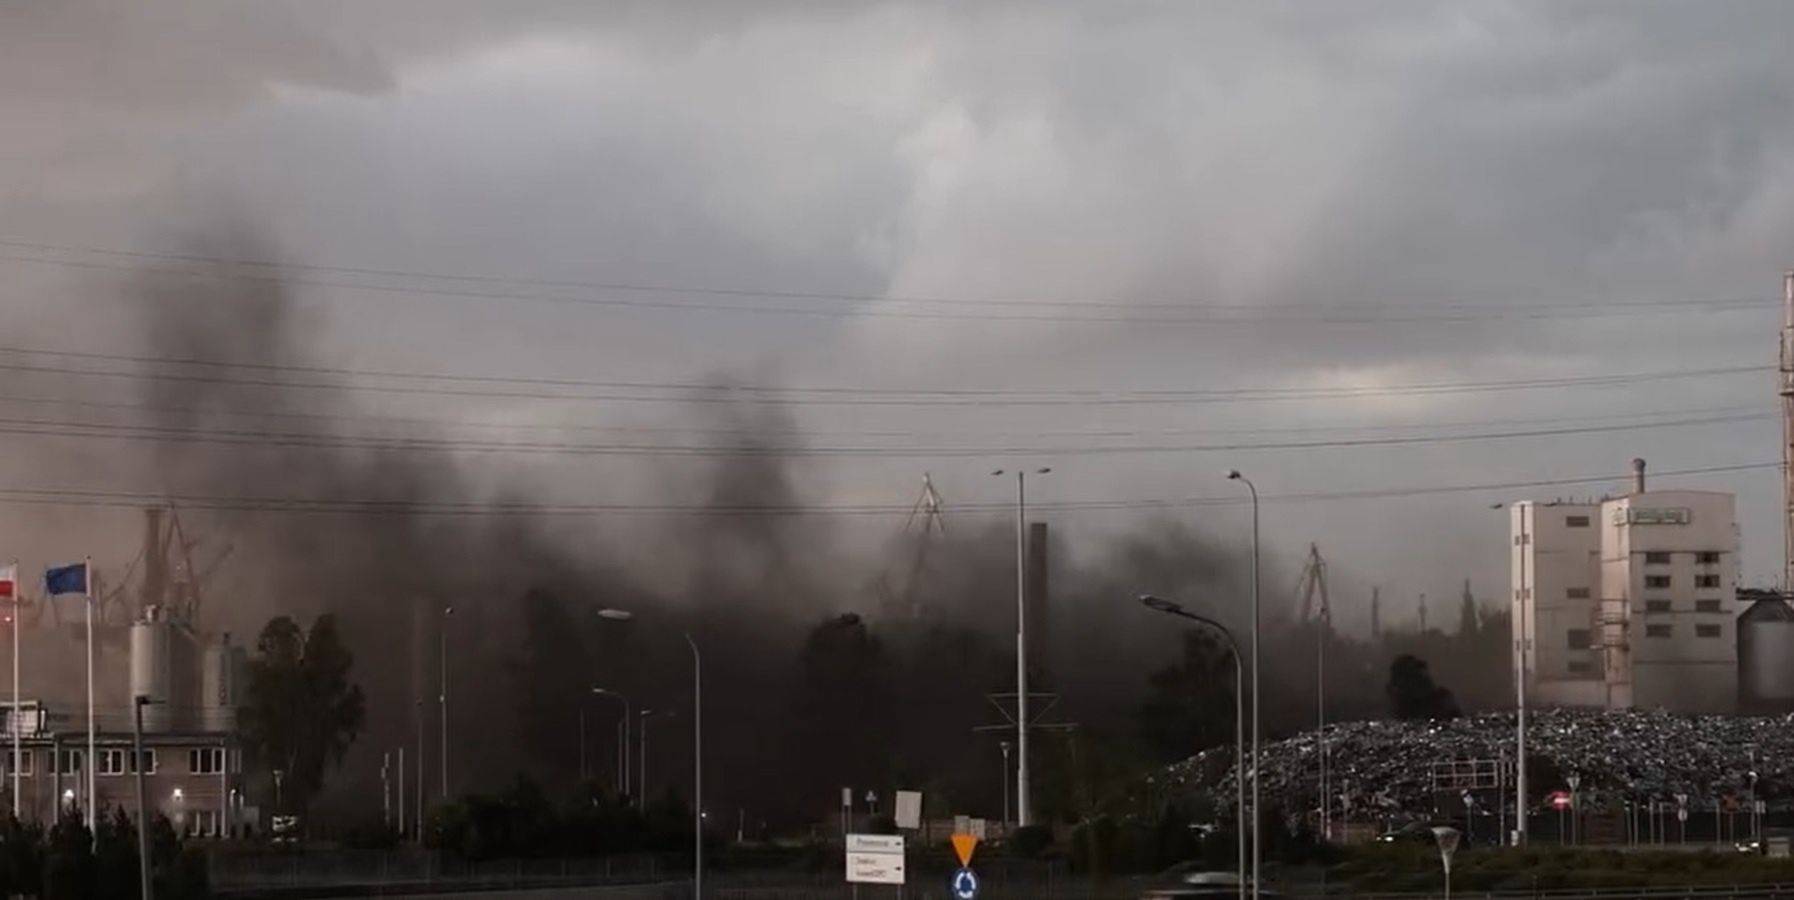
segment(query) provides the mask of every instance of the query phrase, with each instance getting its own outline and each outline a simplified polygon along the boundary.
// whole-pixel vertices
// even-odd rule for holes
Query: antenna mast
[[[1783,592],[1794,592],[1794,270],[1784,273],[1783,321],[1780,336],[1780,393],[1782,408],[1784,436],[1783,447],[1784,505],[1784,568],[1782,588]]]

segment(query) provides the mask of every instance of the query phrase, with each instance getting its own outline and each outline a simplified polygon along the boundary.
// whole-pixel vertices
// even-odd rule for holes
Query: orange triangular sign
[[[974,835],[963,833],[954,833],[949,838],[962,867],[969,866],[973,853],[978,842],[978,838]]]

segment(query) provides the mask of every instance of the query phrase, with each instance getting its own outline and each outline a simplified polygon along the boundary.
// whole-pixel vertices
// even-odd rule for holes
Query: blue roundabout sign
[[[977,896],[979,884],[977,877],[970,869],[962,868],[956,872],[951,881],[951,887],[952,895],[959,900],[973,900]]]

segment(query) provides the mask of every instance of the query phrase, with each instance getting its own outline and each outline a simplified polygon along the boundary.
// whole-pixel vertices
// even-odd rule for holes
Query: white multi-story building
[[[1515,639],[1525,650],[1529,699],[1548,705],[1659,708],[1689,712],[1726,713],[1737,708],[1736,571],[1738,536],[1732,494],[1689,490],[1645,491],[1643,461],[1636,461],[1632,493],[1594,503],[1517,503],[1510,514]]]

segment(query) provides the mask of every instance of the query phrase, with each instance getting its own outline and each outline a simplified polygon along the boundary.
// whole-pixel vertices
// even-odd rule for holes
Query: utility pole
[[[1780,392],[1783,420],[1784,530],[1784,573],[1782,589],[1785,593],[1794,592],[1794,269],[1784,273],[1783,321],[1780,337]]]

